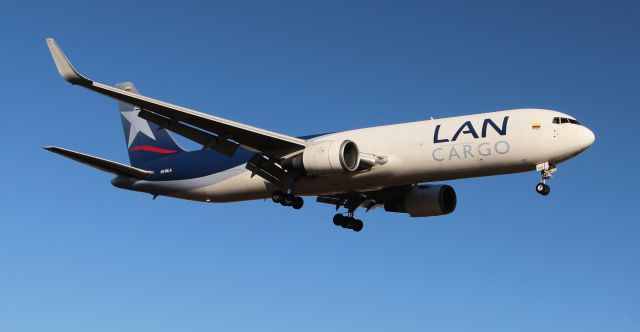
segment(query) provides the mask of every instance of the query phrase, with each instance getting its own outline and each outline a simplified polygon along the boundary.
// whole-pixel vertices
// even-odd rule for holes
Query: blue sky
[[[354,331],[640,331],[640,227],[636,213],[639,157],[636,140],[640,98],[640,6],[635,1],[450,1],[441,3],[394,1],[274,1],[132,2],[5,1],[0,6],[3,118],[3,150],[0,225],[0,331]],[[376,211],[363,215],[365,230],[358,234],[331,225],[332,207],[310,202],[299,212],[261,201],[214,205],[167,199],[113,189],[110,176],[41,150],[42,146],[57,145],[124,162],[128,159],[116,102],[66,83],[58,77],[43,39],[54,36],[80,71],[106,84],[132,80],[143,93],[198,110],[280,132],[298,135],[522,107],[544,107],[572,114],[596,132],[596,143],[590,150],[560,166],[548,198],[535,194],[536,172],[451,182],[460,196],[457,211],[448,216],[422,220]]]

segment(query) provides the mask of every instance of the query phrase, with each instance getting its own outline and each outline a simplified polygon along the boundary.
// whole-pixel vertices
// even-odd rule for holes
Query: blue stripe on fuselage
[[[140,167],[147,170],[152,170],[155,174],[148,180],[155,181],[162,181],[192,179],[202,177],[226,170],[246,163],[256,153],[254,152],[239,148],[232,158],[213,150],[208,149],[171,154],[151,161]]]

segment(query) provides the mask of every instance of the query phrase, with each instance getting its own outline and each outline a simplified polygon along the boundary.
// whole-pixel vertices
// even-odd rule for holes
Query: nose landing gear
[[[536,185],[536,192],[544,196],[548,195],[550,192],[550,186],[546,184],[546,180],[552,179],[552,174],[557,171],[557,166],[553,165],[548,162],[546,162],[536,166],[536,169],[540,171],[541,177],[541,182]]]
[[[536,192],[544,196],[548,195],[550,192],[550,186],[549,186],[546,184],[541,182],[536,185]]]

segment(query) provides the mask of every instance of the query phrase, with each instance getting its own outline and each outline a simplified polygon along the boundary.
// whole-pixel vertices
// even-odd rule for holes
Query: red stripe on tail
[[[143,145],[141,146],[137,146],[130,149],[130,151],[147,151],[164,154],[169,154],[177,152],[174,150],[166,149],[150,146]]]

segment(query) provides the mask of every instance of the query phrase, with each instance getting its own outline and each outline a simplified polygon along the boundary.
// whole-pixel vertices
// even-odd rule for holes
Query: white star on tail
[[[138,132],[141,132],[155,141],[155,137],[147,121],[139,117],[138,114],[140,112],[140,108],[136,107],[132,111],[120,112],[130,124],[130,129],[128,139],[128,147],[130,148]]]

